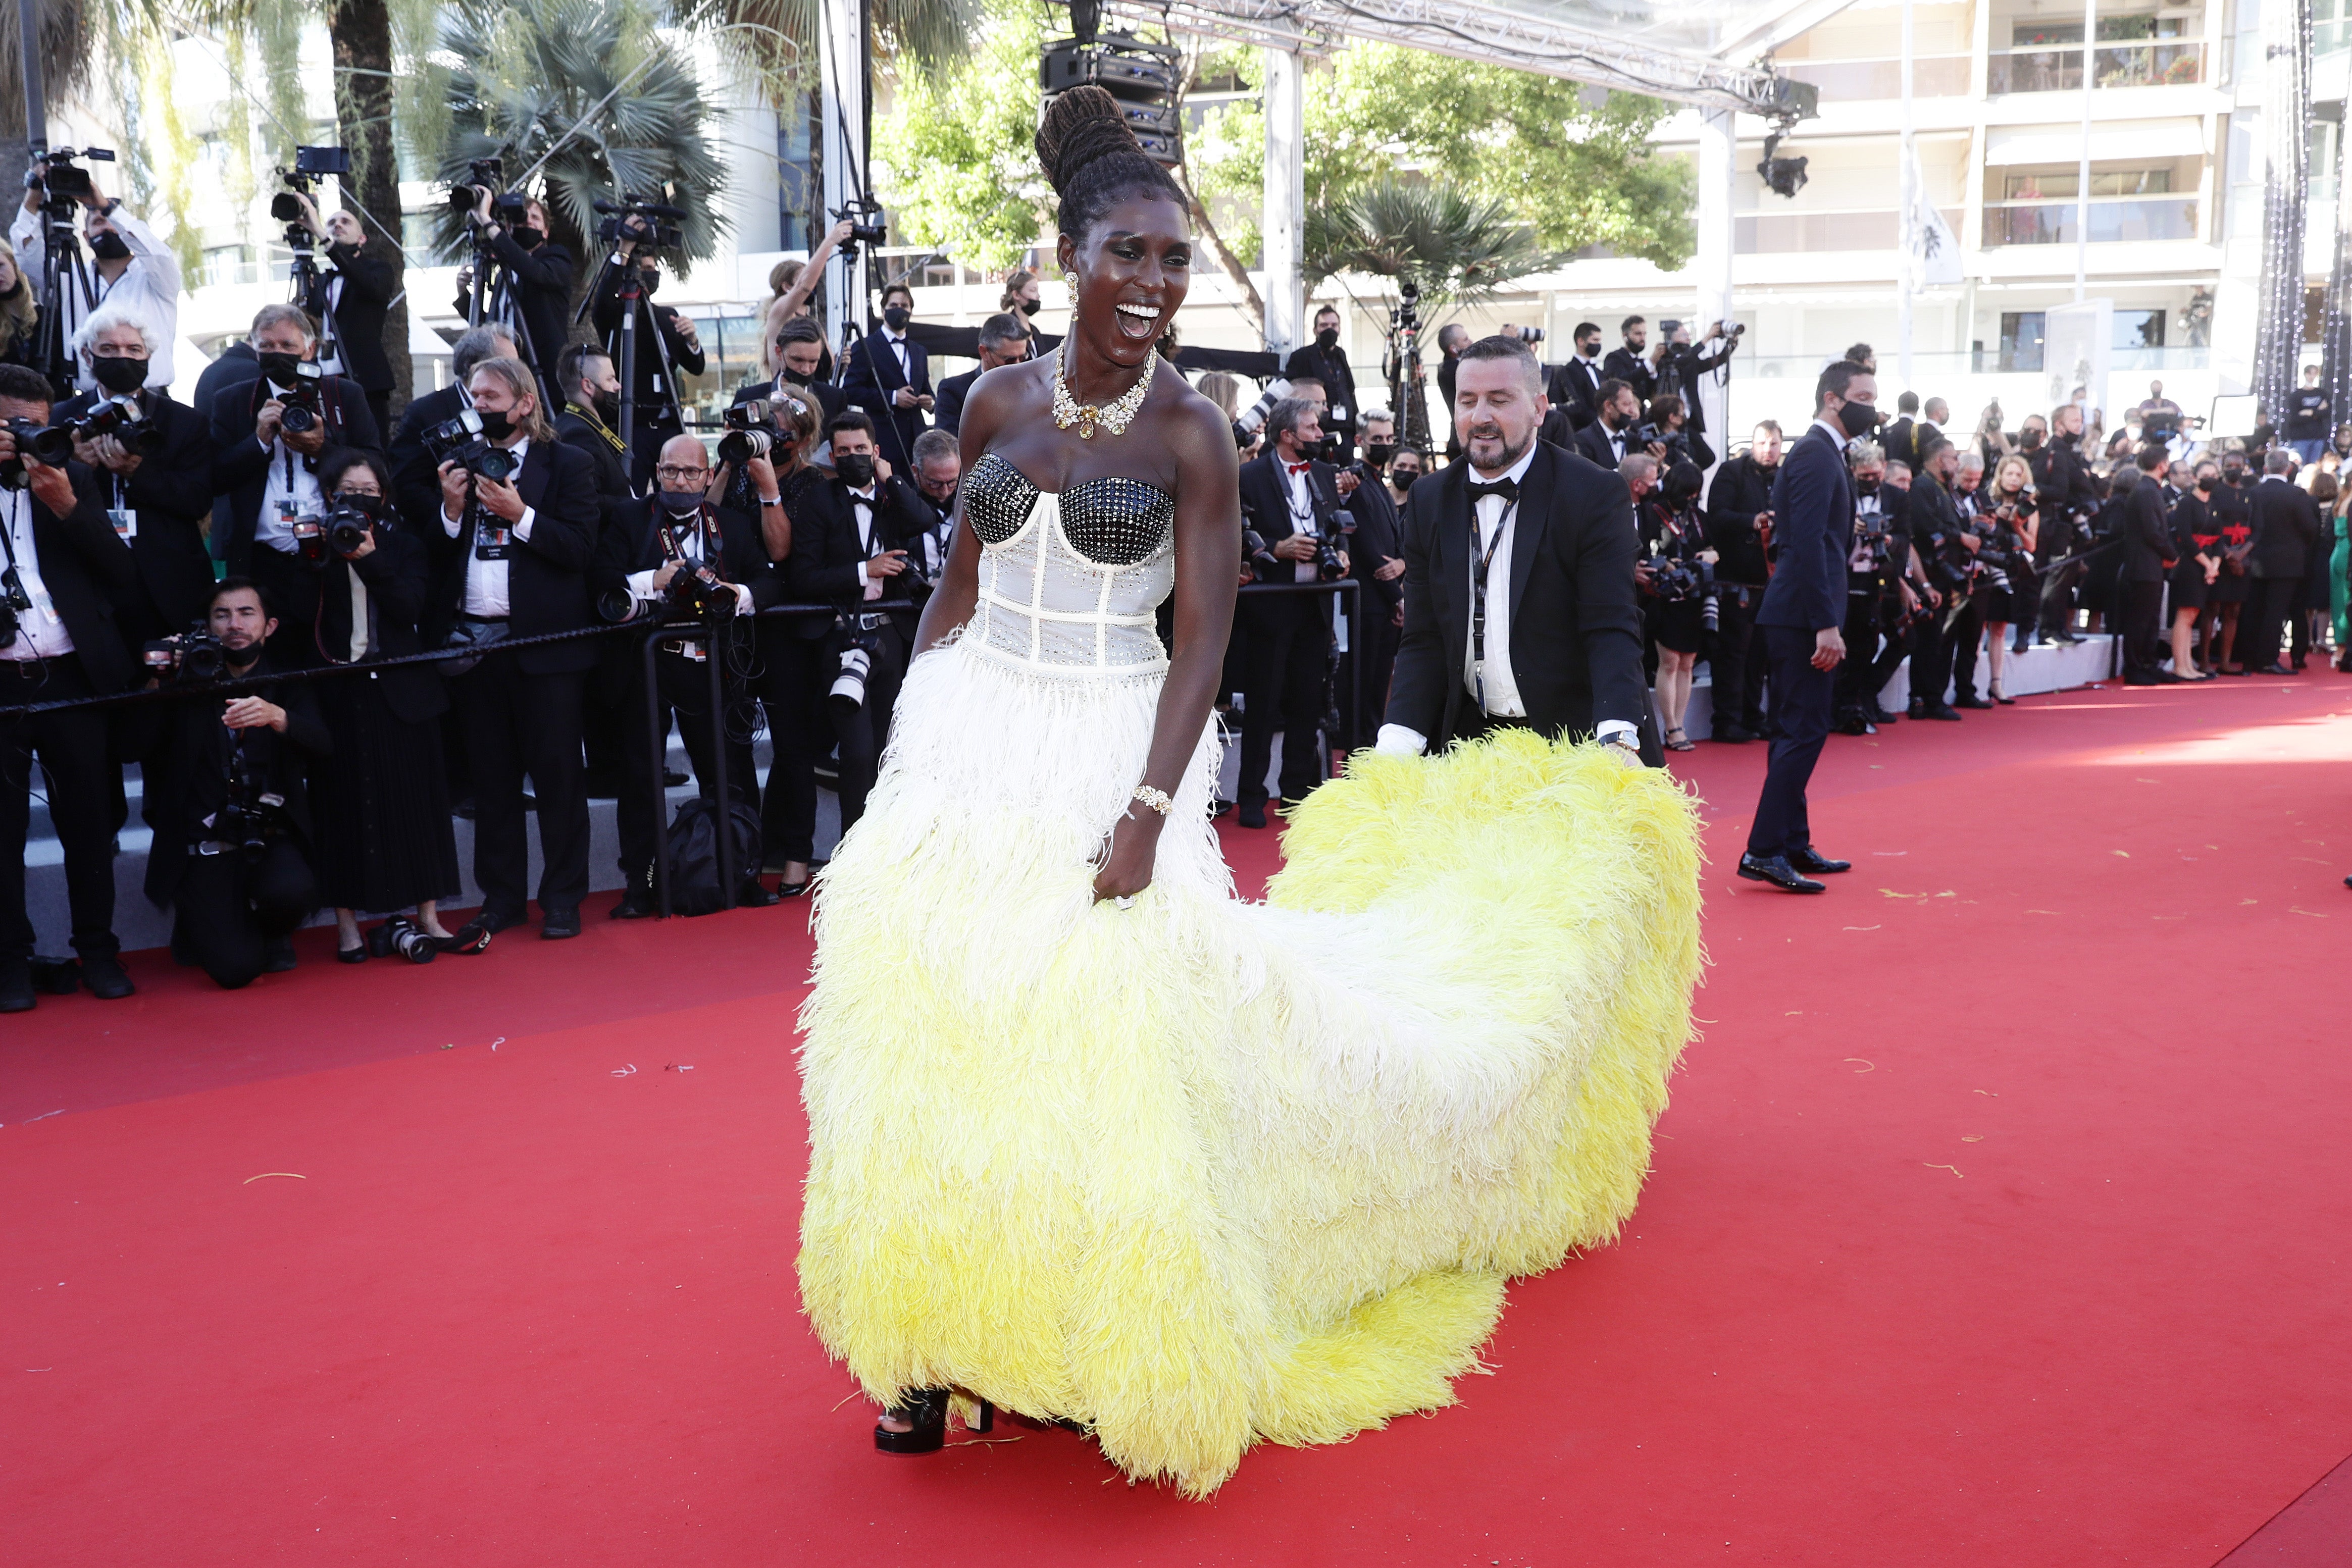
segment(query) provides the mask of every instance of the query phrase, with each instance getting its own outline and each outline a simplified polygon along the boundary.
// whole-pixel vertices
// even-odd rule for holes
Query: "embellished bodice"
[[[1168,661],[1155,628],[1155,612],[1172,589],[1174,501],[1163,492],[1140,481],[1112,476],[1082,481],[1062,493],[1042,491],[1011,461],[991,451],[972,465],[961,486],[964,514],[982,545],[977,604],[962,641],[985,654],[1045,674],[1135,674],[1164,671]]]

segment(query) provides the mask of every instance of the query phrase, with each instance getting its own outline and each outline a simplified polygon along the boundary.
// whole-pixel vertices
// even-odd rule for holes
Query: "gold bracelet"
[[[1139,784],[1132,792],[1131,799],[1140,801],[1165,818],[1172,811],[1172,800],[1167,793],[1148,784]]]

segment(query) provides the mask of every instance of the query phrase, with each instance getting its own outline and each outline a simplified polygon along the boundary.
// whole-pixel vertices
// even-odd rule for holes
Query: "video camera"
[[[96,162],[114,162],[117,154],[110,149],[65,147],[47,150],[34,161],[24,176],[25,188],[40,193],[40,209],[53,221],[70,221],[73,205],[91,196],[94,189],[89,172],[77,165],[76,159]]]
[[[461,411],[457,416],[425,431],[422,438],[436,469],[443,463],[454,463],[475,476],[501,481],[509,479],[520,467],[520,460],[509,451],[491,444],[484,434],[480,413],[470,408]]]
[[[528,200],[520,191],[503,190],[503,159],[492,157],[469,161],[467,180],[451,184],[449,192],[450,210],[460,214],[471,214],[482,193],[489,193],[491,220],[511,227],[524,221]]]
[[[297,146],[294,167],[277,170],[287,189],[272,195],[270,213],[273,222],[299,225],[303,216],[302,204],[297,193],[308,194],[327,176],[348,178],[351,167],[349,151],[341,146]]]
[[[227,669],[226,648],[210,632],[200,625],[190,632],[157,641],[146,642],[142,646],[142,663],[156,676],[191,686],[215,684],[225,676]]]
[[[847,220],[852,225],[848,238],[838,249],[844,258],[854,258],[858,246],[876,247],[887,243],[887,223],[880,204],[870,197],[860,195],[849,198],[842,208],[831,210],[835,218]]]
[[[727,432],[717,443],[717,455],[721,461],[740,465],[755,458],[766,457],[775,443],[776,434],[772,422],[774,406],[768,400],[753,399],[730,406],[721,416]]]
[[[626,194],[620,204],[599,198],[592,204],[594,211],[604,217],[597,231],[599,240],[614,245],[653,249],[676,248],[682,243],[682,226],[688,214],[678,206],[649,202],[634,194]]]
[[[145,419],[134,399],[126,396],[101,401],[79,419],[33,432],[22,441],[33,457],[48,466],[61,466],[72,457],[76,441],[114,435],[127,452],[141,456],[153,455],[163,444],[163,432],[151,421]]]

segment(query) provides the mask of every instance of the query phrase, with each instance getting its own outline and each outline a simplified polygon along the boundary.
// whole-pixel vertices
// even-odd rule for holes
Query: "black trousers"
[[[1321,782],[1326,765],[1318,754],[1318,737],[1326,710],[1329,635],[1321,595],[1272,596],[1244,607],[1250,620],[1249,664],[1245,673],[1239,800],[1244,803],[1264,803],[1274,735],[1278,729],[1285,735],[1279,788],[1284,800],[1301,800]]]
[[[1877,578],[1869,578],[1867,591],[1849,592],[1847,619],[1843,632],[1846,646],[1846,656],[1833,673],[1834,707],[1839,717],[1867,716],[1875,709],[1876,700],[1906,654],[1902,640],[1885,632],[1885,598]]]
[[[23,961],[34,954],[35,933],[26,908],[24,848],[28,834],[34,760],[37,758],[50,815],[63,853],[75,951],[85,957],[112,956],[121,946],[110,927],[114,905],[113,800],[121,768],[109,761],[109,722],[102,710],[83,710],[0,721],[0,963]],[[0,706],[96,695],[77,655],[43,661],[23,661],[0,657]]]
[[[583,691],[583,735],[587,771],[593,781],[609,787],[626,778],[626,750],[642,724],[642,692],[637,692],[642,648],[626,635],[613,635],[597,640],[598,662],[586,674]],[[638,695],[639,707],[631,706],[632,692]]]
[[[2039,589],[2041,599],[2039,631],[2043,634],[2054,636],[2059,631],[2071,629],[2074,612],[2075,587],[2089,570],[2087,562],[2077,560],[2056,569],[2054,577],[2045,567]]]
[[[1979,592],[1972,595],[1945,632],[1944,639],[1955,697],[1973,700],[1977,695],[1976,673],[1987,622],[1985,595]]]
[[[2291,616],[2299,615],[2303,586],[2301,578],[2262,578],[2250,580],[2247,605],[2242,612],[2235,650],[2243,667],[2257,671],[2282,662],[2285,623]]]
[[[1943,622],[1944,610],[1941,606],[1919,618],[1913,629],[1910,650],[1909,695],[1912,701],[1932,706],[1942,703],[1951,682],[1952,652]]]
[[[196,963],[222,988],[241,988],[261,975],[268,943],[290,936],[319,904],[315,872],[296,841],[278,838],[253,862],[240,853],[187,854],[187,867],[174,894],[173,952]]]
[[[1388,690],[1402,630],[1392,622],[1391,609],[1375,596],[1366,595],[1360,618],[1360,649],[1352,649],[1342,658],[1339,676],[1343,703],[1353,692],[1355,704],[1353,734],[1343,738],[1354,748],[1371,745],[1385,714]],[[1361,660],[1360,685],[1349,685],[1358,679],[1353,664]]]
[[[1763,857],[1795,853],[1811,846],[1805,791],[1831,727],[1834,674],[1812,667],[1815,633],[1801,627],[1767,626],[1760,629],[1769,661],[1772,721],[1776,728],[1768,755],[1768,770],[1748,839],[1748,852]]]
[[[2124,595],[2124,668],[2126,679],[2148,681],[2158,677],[2159,661],[2168,651],[2161,622],[2164,582],[2157,581],[2126,581],[2122,585]]]
[[[839,655],[834,643],[818,643],[819,647],[835,651],[821,659],[814,692],[826,711],[837,745],[837,773],[842,830],[845,834],[863,815],[887,740],[890,720],[906,666],[906,643],[898,628],[885,617],[883,625],[870,633],[879,641],[871,653],[863,702],[854,706],[829,694],[839,670]]]
[[[1708,653],[1712,723],[1717,729],[1734,723],[1752,732],[1760,732],[1763,726],[1762,701],[1763,645],[1755,633],[1754,619],[1764,591],[1759,587],[1722,584],[1718,593],[1718,626]]]
[[[793,635],[789,628],[764,620],[759,626],[760,664],[753,689],[764,708],[773,755],[761,805],[763,858],[771,864],[808,862],[813,858],[816,804],[815,765],[831,737],[830,725],[818,700],[825,686],[817,680],[825,657],[826,641]]]
[[[588,892],[590,824],[582,759],[583,673],[527,674],[520,669],[515,652],[492,652],[454,685],[465,732],[476,810],[475,874],[489,913],[520,920],[528,910],[528,847],[522,797],[526,772],[536,794],[542,869],[538,890],[542,913],[575,913]]]
[[[621,871],[631,886],[647,886],[656,852],[656,836],[663,831],[666,799],[659,767],[653,755],[640,643],[625,638],[635,663],[628,700],[635,721],[630,725],[623,761],[625,781],[616,810]],[[716,798],[716,752],[711,724],[708,665],[670,652],[656,652],[655,669],[659,731],[665,739],[674,718],[702,798]],[[726,693],[726,762],[730,797],[757,808],[755,761],[748,739],[752,714],[740,680],[722,676]],[[757,872],[756,866],[741,868],[747,880]]]

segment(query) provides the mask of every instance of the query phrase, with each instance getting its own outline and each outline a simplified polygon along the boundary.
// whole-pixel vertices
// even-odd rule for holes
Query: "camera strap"
[[[1473,601],[1472,633],[1473,692],[1483,711],[1486,704],[1484,676],[1487,587],[1490,566],[1499,546],[1512,528],[1518,502],[1516,497],[1507,501],[1489,538],[1482,548],[1478,542],[1479,521],[1475,505],[1471,507]]]

